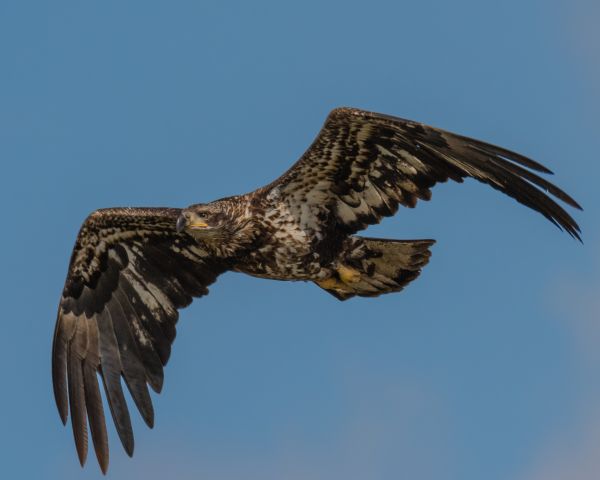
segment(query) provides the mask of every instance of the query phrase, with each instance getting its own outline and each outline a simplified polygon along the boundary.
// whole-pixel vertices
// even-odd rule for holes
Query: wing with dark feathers
[[[414,208],[418,199],[429,200],[431,196],[430,187],[450,179],[461,183],[467,176],[485,183],[537,211],[574,237],[580,240],[580,229],[574,220],[550,195],[577,209],[582,209],[574,199],[536,173],[552,174],[546,167],[520,154],[479,141],[408,120],[349,108],[340,108],[332,111],[314,142],[295,165],[277,180],[265,188],[266,194],[273,194],[286,203],[305,228],[324,231],[333,224],[349,233],[353,233],[394,214],[400,205]]]
[[[121,384],[122,377],[147,426],[153,427],[154,415],[147,384],[157,393],[163,386],[163,367],[169,360],[179,309],[191,303],[192,299],[209,293],[207,288],[227,267],[224,261],[210,256],[189,235],[176,233],[175,226],[180,210],[159,208],[122,208],[97,211],[90,215],[81,228],[72,255],[66,282],[58,310],[52,354],[52,373],[55,398],[62,422],[66,423],[70,405],[72,427],[79,459],[83,466],[87,455],[87,422],[101,470],[106,473],[109,456],[106,426],[97,374],[101,377],[109,407],[119,436],[126,452],[132,456],[134,443],[130,417]]]

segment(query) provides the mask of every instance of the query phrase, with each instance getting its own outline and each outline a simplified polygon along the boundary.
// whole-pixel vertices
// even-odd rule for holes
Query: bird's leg
[[[359,271],[346,265],[338,264],[335,268],[336,276],[335,274],[328,278],[315,282],[322,288],[332,290],[337,289],[347,291],[349,286],[354,283],[357,283],[360,279],[361,275]]]
[[[336,268],[336,270],[340,278],[343,283],[348,284],[357,283],[360,279],[361,275],[359,271],[353,268],[343,264],[339,264]]]
[[[333,290],[340,289],[344,287],[344,284],[334,276],[333,276],[326,279],[316,281],[316,282],[321,288],[329,290]]]

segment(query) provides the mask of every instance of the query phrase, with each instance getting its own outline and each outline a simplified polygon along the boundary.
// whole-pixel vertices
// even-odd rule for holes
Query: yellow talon
[[[322,288],[330,290],[339,289],[337,288],[343,287],[343,284],[333,277],[331,277],[321,281],[317,281],[316,283]]]
[[[349,284],[356,283],[360,280],[361,276],[360,272],[354,268],[343,265],[339,265],[336,269],[340,278],[343,283]]]
[[[334,276],[316,282],[320,287],[329,290],[333,290],[347,292],[352,291],[351,284],[357,283],[360,280],[361,276],[360,272],[353,268],[343,265],[339,265],[336,269],[339,279]]]

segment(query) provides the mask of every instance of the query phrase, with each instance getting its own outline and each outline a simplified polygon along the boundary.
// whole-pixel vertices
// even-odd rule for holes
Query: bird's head
[[[230,202],[223,200],[220,200],[206,204],[197,204],[183,209],[176,223],[176,228],[178,232],[184,231],[193,236],[199,239],[207,241],[224,241],[231,237],[238,229],[238,219]]]

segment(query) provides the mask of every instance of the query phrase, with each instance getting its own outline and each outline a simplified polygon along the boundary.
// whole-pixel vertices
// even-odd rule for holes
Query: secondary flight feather
[[[435,183],[474,178],[534,209],[572,236],[580,240],[580,227],[558,201],[577,209],[582,209],[571,196],[541,176],[552,173],[546,167],[518,153],[412,121],[351,108],[332,110],[316,139],[296,164],[274,182],[251,193],[182,208],[112,208],[95,211],[85,220],[77,237],[59,307],[52,353],[52,372],[54,393],[60,417],[66,424],[69,412],[78,456],[83,466],[88,452],[88,427],[100,468],[106,473],[109,459],[108,438],[99,382],[100,378],[115,426],[126,453],[133,455],[134,439],[122,379],[147,426],[153,427],[154,413],[148,387],[159,393],[163,384],[163,368],[169,359],[179,310],[209,292],[207,287],[223,272],[231,270],[269,279],[310,281],[342,301],[355,296],[371,297],[399,291],[418,276],[429,259],[432,240],[382,240],[357,236],[353,234],[395,213],[400,205],[414,208],[418,200],[429,200]]]

